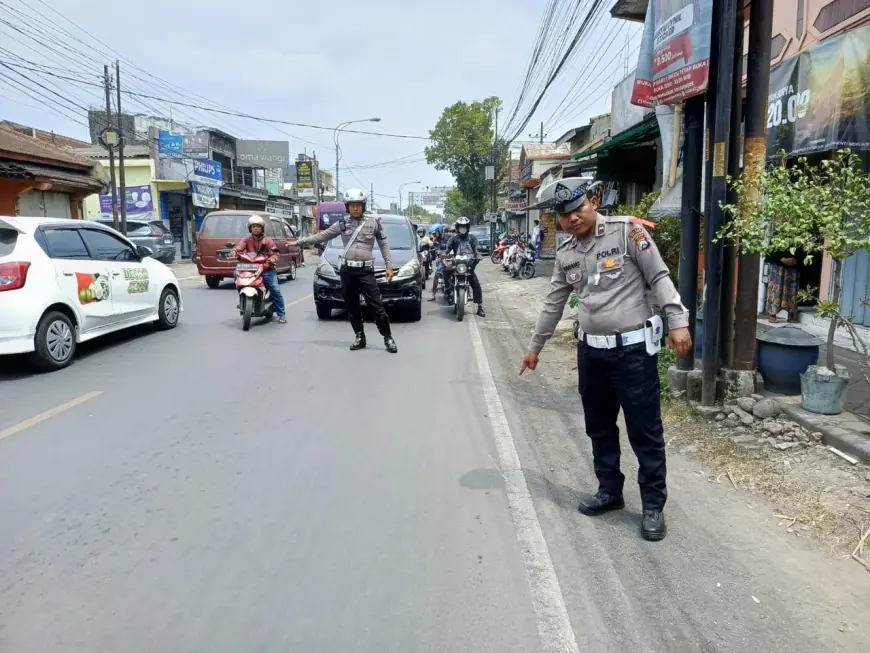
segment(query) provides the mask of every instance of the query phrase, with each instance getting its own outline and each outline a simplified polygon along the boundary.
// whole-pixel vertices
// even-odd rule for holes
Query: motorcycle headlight
[[[461,263],[457,266],[457,270],[456,270],[458,274],[466,274],[468,269],[467,264],[463,263]]]
[[[405,264],[400,268],[398,272],[397,277],[402,278],[407,278],[415,276],[418,272],[419,268],[419,263],[416,259],[412,259],[412,260]]]
[[[328,278],[338,278],[336,272],[332,265],[324,259],[322,259],[317,268],[317,274],[323,277]]]

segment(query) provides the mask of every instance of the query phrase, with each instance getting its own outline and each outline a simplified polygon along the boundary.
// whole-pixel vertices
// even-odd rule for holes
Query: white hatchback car
[[[153,322],[160,328],[171,329],[177,325],[182,308],[179,282],[168,267],[151,257],[148,248],[138,247],[115,231],[91,221],[0,216],[0,355],[32,353],[36,366],[48,371],[60,369],[72,363],[77,344],[121,329]]]

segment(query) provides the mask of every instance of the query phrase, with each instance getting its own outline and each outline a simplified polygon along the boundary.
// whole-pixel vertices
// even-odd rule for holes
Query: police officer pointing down
[[[388,282],[393,280],[392,258],[382,220],[376,216],[365,213],[367,197],[363,191],[358,189],[349,189],[345,194],[345,206],[350,218],[337,221],[321,232],[298,240],[300,245],[325,243],[340,236],[344,247],[340,272],[342,294],[356,338],[349,348],[353,351],[363,349],[367,345],[360,301],[360,295],[364,296],[366,302],[373,310],[377,327],[384,339],[386,349],[391,353],[397,353],[397,346],[392,336],[390,322],[383,305],[375,274],[373,248],[376,242],[385,262],[385,277]]]
[[[578,384],[584,411],[586,431],[592,443],[593,464],[598,483],[596,495],[582,498],[578,509],[586,516],[595,516],[624,507],[623,490],[624,476],[620,470],[620,448],[617,418],[621,405],[626,423],[628,439],[639,463],[638,481],[643,507],[641,534],[644,539],[658,541],[667,535],[663,511],[667,496],[665,447],[660,407],[660,387],[656,360],[664,326],[647,301],[647,287],[651,288],[669,323],[668,344],[681,359],[693,345],[688,330],[688,314],[668,274],[668,269],[647,230],[629,216],[601,216],[597,211],[603,184],[568,178],[554,182],[542,190],[536,207],[550,207],[557,212],[562,229],[573,236],[558,248],[550,289],[519,372],[536,369],[539,353],[553,333],[572,291],[579,296]]]

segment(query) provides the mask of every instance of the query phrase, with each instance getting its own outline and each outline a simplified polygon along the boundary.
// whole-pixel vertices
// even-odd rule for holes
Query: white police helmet
[[[541,189],[538,194],[538,200],[535,204],[528,206],[525,210],[549,209],[561,214],[571,213],[582,205],[587,198],[599,197],[604,188],[604,184],[599,181],[591,181],[581,178],[565,178],[551,183]]]
[[[365,207],[367,203],[367,197],[364,191],[360,189],[354,188],[346,191],[344,197],[345,205],[347,210],[349,204],[353,203],[357,203],[361,204]]]

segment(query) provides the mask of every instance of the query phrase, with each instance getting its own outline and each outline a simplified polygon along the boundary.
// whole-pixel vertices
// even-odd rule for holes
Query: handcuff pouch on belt
[[[652,356],[657,354],[661,349],[661,342],[663,335],[663,321],[660,315],[655,314],[644,322],[644,333],[646,349],[648,355]]]

